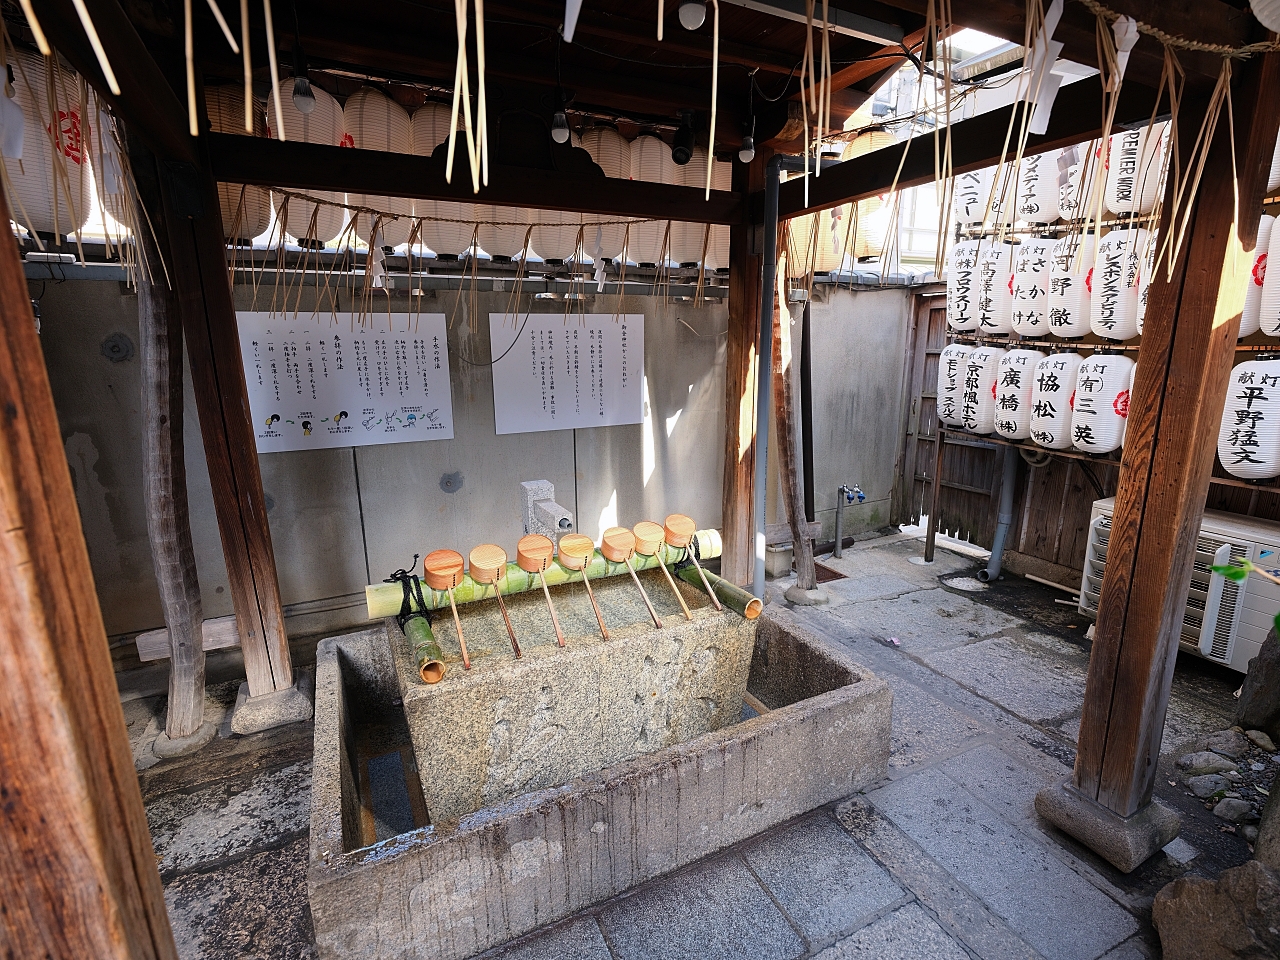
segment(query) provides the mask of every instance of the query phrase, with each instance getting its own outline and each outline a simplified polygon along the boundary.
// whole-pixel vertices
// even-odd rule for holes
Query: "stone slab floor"
[[[504,960],[567,960],[855,958],[1022,958],[1134,960],[1160,956],[1149,918],[1150,900],[1163,884],[1186,871],[1211,876],[1248,858],[1248,847],[1187,792],[1172,763],[1197,738],[1228,726],[1239,676],[1187,656],[1179,659],[1156,793],[1184,817],[1183,836],[1127,878],[1037,818],[1032,805],[1037,789],[1069,776],[1088,660],[1087,621],[1054,600],[1068,596],[1014,576],[986,586],[973,579],[977,560],[941,549],[930,567],[910,562],[922,552],[919,539],[898,535],[862,543],[827,564],[847,577],[829,583],[830,606],[792,610],[774,601],[776,615],[791,616],[886,679],[894,690],[893,745],[888,778],[866,791],[487,955]],[[234,683],[209,689],[208,718],[223,724],[223,735],[197,756],[157,763],[148,750],[163,716],[163,698],[128,700],[125,708],[175,934],[184,960],[314,957],[305,876],[312,726],[303,724],[249,737],[231,737],[226,715],[235,697]]]

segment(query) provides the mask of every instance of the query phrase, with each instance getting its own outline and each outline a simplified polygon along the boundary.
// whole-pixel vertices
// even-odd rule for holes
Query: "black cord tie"
[[[427,611],[420,579],[417,574],[403,568],[395,571],[382,582],[401,583],[403,590],[401,610],[395,619],[403,632],[408,621],[419,616],[431,625],[431,619]],[[415,554],[410,567],[416,570],[419,554]],[[413,609],[413,602],[416,598],[417,609]]]
[[[678,571],[693,565],[693,558],[695,554],[700,562],[702,558],[697,543],[697,536],[695,535],[690,537],[690,542],[685,548],[681,559],[673,565],[673,570]]]

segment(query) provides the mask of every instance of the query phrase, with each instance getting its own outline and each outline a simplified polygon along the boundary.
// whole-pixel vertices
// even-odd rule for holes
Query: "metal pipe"
[[[763,276],[761,292],[760,324],[757,348],[757,391],[755,421],[754,535],[754,552],[753,591],[757,597],[764,596],[766,544],[765,521],[766,506],[768,425],[772,410],[771,392],[772,376],[772,347],[776,286],[780,155],[774,155],[766,165],[763,237]]]
[[[1018,455],[1014,447],[1006,447],[1005,452],[998,518],[989,561],[987,567],[978,572],[978,579],[984,583],[999,578],[1006,538],[1013,519],[1013,507],[1014,489],[1016,482]]]
[[[832,555],[836,558],[841,558],[843,547],[843,510],[846,504],[852,504],[855,499],[860,503],[865,500],[865,495],[856,482],[852,488],[843,483],[838,489],[835,524],[835,543]]]

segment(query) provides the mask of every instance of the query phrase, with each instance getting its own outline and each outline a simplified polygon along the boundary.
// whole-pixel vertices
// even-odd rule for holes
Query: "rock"
[[[1225,758],[1209,751],[1202,751],[1182,756],[1177,762],[1178,767],[1188,771],[1194,776],[1232,771],[1236,770],[1236,764]]]
[[[1251,815],[1253,811],[1252,805],[1248,802],[1238,798],[1227,797],[1219,801],[1213,810],[1213,814],[1217,817],[1232,823],[1239,823]]]
[[[1229,783],[1224,776],[1216,774],[1205,775],[1192,777],[1186,781],[1188,787],[1194,795],[1201,799],[1206,799],[1225,789]]]
[[[1234,783],[1240,783],[1243,779],[1242,775],[1238,772],[1238,768],[1233,768],[1233,769],[1226,771],[1224,775]]]
[[[1259,827],[1252,825],[1244,825],[1239,830],[1240,835],[1250,844],[1255,843],[1259,834]]]
[[[1250,662],[1237,704],[1236,721],[1247,730],[1258,730],[1266,732],[1273,740],[1280,739],[1280,642],[1273,627],[1269,632],[1258,653]]]
[[[1244,734],[1254,745],[1269,753],[1276,751],[1276,746],[1271,737],[1261,730],[1249,730]]]
[[[1255,761],[1250,764],[1250,770],[1256,772],[1263,771],[1265,768],[1265,764]]]
[[[1261,821],[1258,826],[1259,834],[1255,844],[1255,858],[1271,869],[1280,871],[1280,804],[1274,798],[1268,801],[1262,812]]]
[[[1206,743],[1206,749],[1233,758],[1239,758],[1250,750],[1250,742],[1242,733],[1232,729],[1227,729],[1213,734],[1208,737]]]
[[[1225,870],[1216,882],[1193,876],[1182,877],[1166,886],[1155,896],[1151,917],[1159,933],[1165,960],[1259,960],[1280,955],[1280,926],[1275,926],[1275,918],[1280,915],[1280,877],[1257,860],[1252,860],[1239,867]]]

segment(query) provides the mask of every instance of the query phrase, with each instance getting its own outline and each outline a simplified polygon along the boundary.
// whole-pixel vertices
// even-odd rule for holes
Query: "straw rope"
[[[1236,47],[1220,44],[1212,44],[1188,39],[1170,34],[1159,28],[1141,21],[1135,21],[1139,32],[1153,38],[1168,47],[1190,51],[1211,53],[1235,59],[1245,59],[1256,54],[1280,50],[1280,41],[1267,41]],[[1114,22],[1122,16],[1096,0],[1077,0],[1088,10],[1110,22]]]

